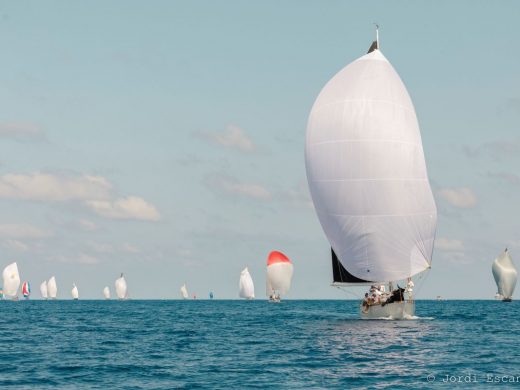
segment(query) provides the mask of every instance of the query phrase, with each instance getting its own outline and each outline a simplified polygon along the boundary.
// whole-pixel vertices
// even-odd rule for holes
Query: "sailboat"
[[[293,265],[290,259],[284,254],[278,251],[272,251],[269,255],[267,261],[266,290],[266,294],[268,297],[270,302],[281,302],[281,295],[287,294],[290,288],[293,274]]]
[[[431,268],[437,217],[436,206],[429,183],[419,127],[413,104],[400,77],[380,50],[378,29],[375,39],[367,53],[342,69],[325,85],[313,105],[308,122],[305,151],[306,170],[309,188],[318,218],[331,246],[333,285],[341,287],[371,285],[371,295],[366,294],[360,308],[362,318],[408,318],[415,313],[412,277]],[[400,281],[405,281],[407,288],[393,288]]]
[[[496,298],[506,302],[511,302],[513,293],[517,282],[517,271],[510,256],[507,247],[504,252],[495,259],[492,266],[492,271],[498,290]]]
[[[54,276],[52,276],[47,283],[47,287],[48,297],[53,300],[56,299],[57,295],[57,287],[56,280]]]
[[[115,288],[118,299],[123,300],[123,299],[127,299],[127,284],[125,279],[122,272],[121,272],[121,276],[115,281]]]
[[[109,300],[110,298],[110,290],[108,286],[106,286],[103,290],[103,295],[106,300]]]
[[[40,290],[41,296],[43,299],[47,299],[48,297],[48,292],[47,281],[43,281],[40,285]]]
[[[77,287],[73,282],[73,287],[71,291],[71,293],[73,300],[78,300],[79,298],[79,292]]]
[[[247,266],[245,269],[241,271],[239,282],[239,294],[240,298],[251,300],[255,298],[254,291],[254,284],[251,276],[248,270]]]
[[[186,284],[183,284],[180,289],[181,297],[184,299],[188,299],[189,297],[189,295],[187,289]]]
[[[31,292],[30,285],[28,281],[24,281],[22,285],[22,291],[23,297],[28,300]]]
[[[20,278],[18,269],[16,261],[5,267],[3,271],[3,293],[5,299],[18,300],[18,289],[20,285]]]
[[[212,292],[209,293],[209,298],[210,300],[214,299],[214,293]]]

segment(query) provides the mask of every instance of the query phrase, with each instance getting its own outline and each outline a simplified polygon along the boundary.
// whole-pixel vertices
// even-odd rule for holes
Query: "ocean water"
[[[287,300],[278,305],[263,301],[80,301],[36,301],[0,302],[0,389],[75,389],[162,389],[185,388],[234,389],[260,388],[287,389],[450,388],[520,388],[520,302],[504,303],[496,301],[417,301],[416,312],[420,319],[403,321],[359,320],[357,301],[309,301]]]

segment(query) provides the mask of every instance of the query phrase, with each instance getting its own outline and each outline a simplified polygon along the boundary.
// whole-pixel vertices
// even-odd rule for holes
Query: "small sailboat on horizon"
[[[503,253],[498,256],[494,261],[492,267],[492,271],[497,287],[498,291],[494,298],[507,302],[511,302],[513,293],[517,282],[517,271],[506,247]]]
[[[180,292],[182,299],[189,299],[189,296],[188,291],[186,285],[186,283],[185,283],[181,286],[180,291]]]
[[[47,287],[48,297],[53,300],[55,300],[57,297],[57,290],[58,292],[55,276],[53,276],[48,280],[47,285]]]
[[[23,296],[26,300],[29,299],[31,292],[30,284],[28,281],[24,281],[22,285],[22,294]]]
[[[73,285],[73,287],[71,291],[71,295],[74,301],[79,299],[79,292],[77,287],[74,282]]]
[[[110,298],[110,290],[108,286],[104,287],[103,291],[103,295],[105,299],[105,300],[109,300]]]
[[[251,276],[249,272],[248,266],[241,271],[239,282],[239,297],[247,300],[251,300],[255,298],[254,289],[254,284]]]
[[[40,290],[41,298],[47,300],[48,298],[48,291],[47,282],[45,279],[40,285]]]
[[[123,274],[122,272],[120,276],[115,282],[115,286],[116,294],[119,300],[124,300],[128,298],[127,284]]]
[[[284,254],[278,251],[272,251],[269,255],[267,260],[266,283],[266,294],[270,302],[279,303],[281,300],[281,296],[287,294],[290,289],[294,268],[290,259]]]
[[[18,289],[20,285],[20,277],[16,261],[14,262],[4,268],[3,273],[3,289],[4,299],[13,300],[18,300]]]

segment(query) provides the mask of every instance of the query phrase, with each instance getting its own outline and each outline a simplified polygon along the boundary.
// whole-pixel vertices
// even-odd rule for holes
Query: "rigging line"
[[[414,300],[416,297],[422,289],[430,273],[430,268],[428,268],[423,274],[422,272],[420,279],[422,279],[421,283],[418,285],[414,295]]]
[[[349,294],[353,297],[357,299],[362,299],[362,297],[361,296],[357,294],[352,291],[346,289],[340,286],[333,286],[340,290],[346,295],[350,295]]]

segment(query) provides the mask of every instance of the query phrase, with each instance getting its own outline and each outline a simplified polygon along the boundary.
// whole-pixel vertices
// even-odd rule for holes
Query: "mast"
[[[367,53],[368,54],[376,50],[379,50],[380,46],[379,45],[379,25],[376,23],[374,23],[374,24],[376,28],[376,37],[375,41],[373,41]]]

